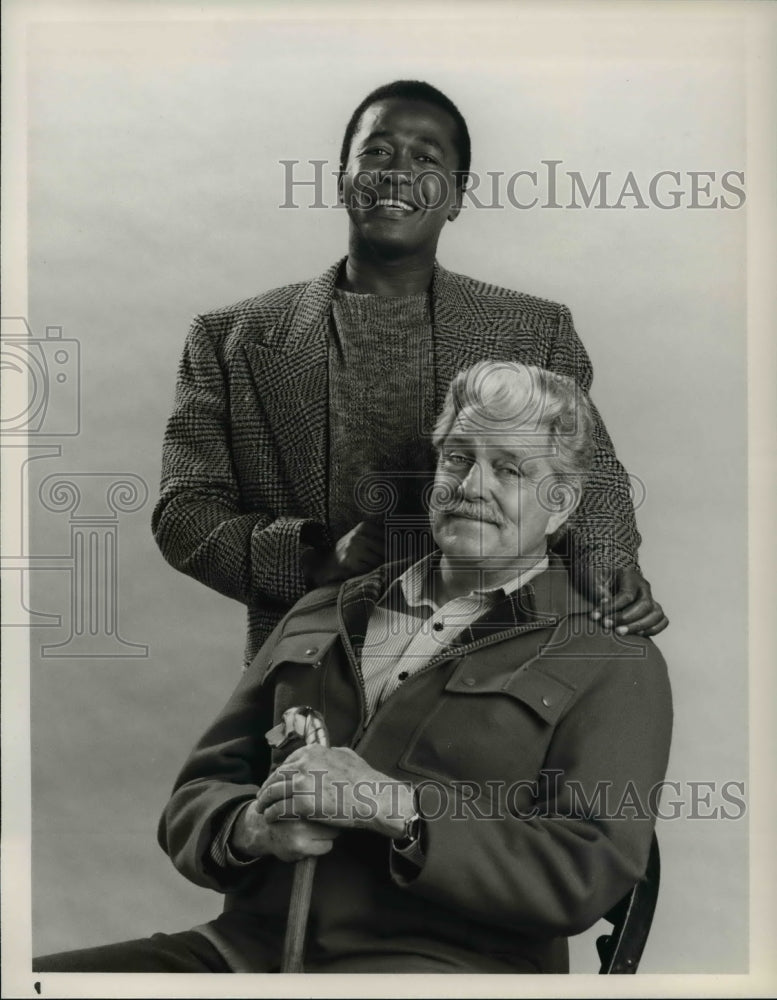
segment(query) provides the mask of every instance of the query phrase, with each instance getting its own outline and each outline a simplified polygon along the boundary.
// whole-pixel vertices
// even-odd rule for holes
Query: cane
[[[303,973],[302,958],[317,857],[311,856],[299,860],[295,864],[281,966],[281,972]],[[281,722],[266,733],[266,739],[271,746],[279,748],[295,737],[303,738],[306,745],[329,746],[329,737],[322,715],[307,705],[289,708],[283,713]]]

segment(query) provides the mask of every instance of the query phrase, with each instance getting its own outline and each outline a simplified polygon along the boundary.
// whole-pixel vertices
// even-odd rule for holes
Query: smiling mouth
[[[381,197],[377,199],[373,207],[387,209],[403,214],[411,214],[417,210],[417,206],[408,201],[401,199]]]

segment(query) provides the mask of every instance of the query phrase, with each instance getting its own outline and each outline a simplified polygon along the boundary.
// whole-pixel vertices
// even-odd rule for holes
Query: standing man
[[[442,227],[458,218],[470,159],[470,139],[464,118],[448,97],[424,82],[399,81],[377,89],[359,104],[346,129],[341,153],[340,194],[349,215],[349,254],[314,281],[285,286],[194,320],[179,370],[175,404],[165,437],[161,494],[153,516],[153,534],[170,564],[248,606],[247,663],[288,607],[313,587],[348,578],[398,556],[424,554],[413,527],[423,522],[423,492],[431,462],[431,428],[453,374],[480,359],[517,360],[571,376],[586,393],[592,381],[592,367],[565,307],[446,271],[435,259]],[[604,620],[622,630],[653,636],[668,623],[637,566],[638,535],[626,472],[616,458],[605,427],[594,410],[596,451],[589,485],[568,536],[567,552],[577,582],[596,599],[611,593]],[[392,522],[412,543],[412,552],[386,548]]]

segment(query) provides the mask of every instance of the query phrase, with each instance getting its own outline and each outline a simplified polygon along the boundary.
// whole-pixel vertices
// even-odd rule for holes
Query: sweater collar
[[[467,295],[460,276],[448,270],[435,260],[433,271],[431,290],[434,327],[443,330],[454,330],[485,331],[489,329],[489,319],[475,297]],[[328,317],[338,278],[348,257],[342,257],[311,282],[307,283],[293,305],[288,318],[289,336],[296,342],[302,341],[310,330],[318,328]]]

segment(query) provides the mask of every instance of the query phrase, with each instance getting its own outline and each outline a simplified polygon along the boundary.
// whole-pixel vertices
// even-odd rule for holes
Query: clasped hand
[[[232,842],[234,849],[253,858],[268,852],[285,861],[295,861],[302,857],[324,854],[331,850],[333,841],[344,828],[368,829],[389,837],[401,837],[414,808],[411,787],[372,768],[352,749],[341,747],[308,746],[294,751],[266,780],[258,792],[255,801],[241,813],[233,831]]]
[[[355,751],[345,747],[308,746],[295,751],[268,777],[257,795],[258,807],[269,823],[303,818],[341,828],[365,828],[390,836],[402,835],[404,822],[412,813],[412,794],[409,786],[373,769]]]

